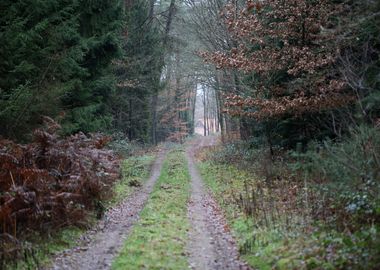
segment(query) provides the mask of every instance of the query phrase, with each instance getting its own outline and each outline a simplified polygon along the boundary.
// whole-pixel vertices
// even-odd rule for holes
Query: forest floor
[[[165,178],[173,178],[178,177],[167,169],[172,165],[165,149],[160,152],[152,168],[151,175],[149,179],[144,185],[107,212],[104,219],[92,230],[84,235],[76,247],[61,253],[56,256],[52,265],[49,269],[161,269],[184,269],[176,263],[182,259],[182,263],[192,269],[251,269],[248,265],[240,260],[237,247],[220,207],[205,188],[203,182],[195,164],[195,153],[202,148],[216,143],[218,137],[197,137],[186,144],[186,152],[182,150],[182,171],[183,176],[178,178],[183,187],[180,195],[182,199],[175,201],[177,191],[165,190],[170,185],[174,186],[173,179],[165,180]],[[166,263],[165,259],[156,265],[153,258],[157,256],[180,256],[172,260],[174,264]],[[178,245],[174,241],[181,242],[176,251],[158,250],[166,245],[169,249],[169,245]],[[183,204],[174,212],[170,212],[173,204]],[[155,212],[159,216],[158,220],[152,220]],[[145,233],[150,239],[144,243]],[[172,158],[172,160],[181,160],[180,156]],[[181,239],[179,233],[184,232]],[[169,232],[178,230],[175,234]],[[144,257],[144,252],[150,256]],[[165,196],[162,192],[169,192]],[[159,242],[156,247],[154,241]],[[171,220],[172,215],[176,216]]]

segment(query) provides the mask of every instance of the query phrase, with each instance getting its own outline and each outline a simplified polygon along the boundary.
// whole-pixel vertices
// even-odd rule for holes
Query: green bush
[[[126,158],[130,157],[144,149],[144,145],[135,141],[131,141],[127,139],[125,135],[121,132],[116,132],[112,134],[113,139],[112,141],[109,145],[110,148],[115,152],[125,158]]]
[[[295,172],[306,174],[313,179],[314,183],[321,183],[313,186],[321,189],[323,195],[332,198],[334,204],[330,206],[337,210],[344,210],[345,214],[357,221],[369,223],[375,220],[379,219],[380,200],[378,195],[380,191],[380,133],[378,129],[365,126],[361,126],[352,130],[350,136],[345,138],[341,142],[325,141],[323,144],[315,142],[309,145],[308,150],[304,153],[291,152],[291,156],[298,160],[290,166]]]

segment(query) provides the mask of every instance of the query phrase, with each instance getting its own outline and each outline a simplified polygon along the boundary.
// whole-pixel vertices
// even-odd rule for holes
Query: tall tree
[[[339,46],[334,39],[338,31],[337,22],[331,19],[337,11],[335,4],[322,0],[283,1],[277,0],[247,1],[245,8],[240,8],[235,4],[227,4],[221,14],[225,24],[231,32],[234,46],[231,50],[227,51],[206,52],[202,54],[205,59],[220,69],[233,71],[232,76],[235,85],[224,97],[224,112],[240,120],[240,132],[243,137],[249,137],[254,134],[265,134],[266,140],[271,150],[273,144],[279,144],[283,146],[295,146],[298,140],[305,143],[310,139],[326,136],[326,129],[330,125],[328,118],[332,111],[344,107],[353,101],[353,97],[349,92],[346,84],[336,67]]]
[[[234,5],[228,5],[224,11],[225,21],[237,39],[242,40],[229,54],[218,52],[212,54],[204,53],[205,58],[213,62],[220,68],[234,68],[253,73],[256,81],[248,98],[236,95],[227,98],[228,110],[229,114],[245,115],[259,119],[287,114],[301,114],[305,112],[318,111],[322,109],[340,107],[350,101],[350,97],[343,91],[345,84],[333,70],[328,68],[335,61],[337,49],[331,41],[332,36],[324,31],[330,15],[331,9],[324,1],[314,1],[306,0],[294,2],[274,0],[272,1],[258,2],[250,1],[246,9],[237,15]]]
[[[65,115],[64,128],[68,133],[80,130],[85,131],[92,131],[106,128],[110,118],[105,115],[103,103],[112,91],[114,83],[112,77],[108,71],[109,63],[119,54],[119,34],[121,27],[122,14],[121,1],[117,0],[108,1],[62,0],[41,1],[37,0],[15,1],[5,1],[0,2],[2,13],[0,20],[0,70],[1,74],[0,83],[0,121],[1,129],[0,134],[7,137],[25,138],[29,131],[41,123],[41,115],[56,117]]]
[[[76,84],[80,84],[82,79],[86,74],[86,69],[81,66],[85,50],[79,30],[78,12],[81,4],[77,1],[37,1],[33,0],[21,1],[5,1],[0,2],[2,13],[0,17],[0,109],[0,135],[8,137],[24,138],[29,131],[41,122],[40,115],[56,116],[61,110],[60,97],[66,93],[74,90]]]
[[[69,111],[64,126],[69,133],[80,131],[88,132],[92,132],[101,130],[105,131],[111,127],[112,119],[112,115],[108,113],[105,104],[115,90],[116,81],[114,76],[110,67],[112,60],[120,57],[121,53],[120,47],[121,43],[121,36],[123,13],[123,2],[119,0],[106,1],[98,0],[95,1],[83,0],[80,3],[79,18],[79,32],[82,38],[82,43],[85,49],[81,65],[86,71],[86,76],[82,79],[82,83],[77,85],[63,97],[64,108]]]
[[[163,55],[162,37],[159,26],[153,19],[153,13],[154,1],[133,1],[126,10],[126,26],[127,32],[124,36],[123,47],[124,55],[122,60],[115,63],[115,71],[118,79],[117,90],[113,96],[109,104],[109,108],[114,116],[114,128],[124,133],[131,140],[139,140],[146,143],[152,142],[151,133],[152,126],[151,107],[151,99],[153,94],[161,89],[160,77],[163,63],[160,62],[162,53]]]

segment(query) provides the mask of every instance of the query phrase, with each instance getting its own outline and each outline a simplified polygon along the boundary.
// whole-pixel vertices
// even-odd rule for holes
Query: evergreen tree
[[[0,135],[22,139],[34,128],[40,124],[42,115],[50,116],[54,118],[60,115],[65,117],[64,123],[65,131],[69,133],[81,130],[86,132],[104,129],[111,120],[111,115],[106,115],[105,104],[114,87],[115,82],[109,68],[110,63],[119,53],[119,40],[123,14],[122,4],[120,0],[104,1],[53,0],[46,1],[38,0],[25,0],[11,1],[5,0],[0,3],[2,14],[0,18],[0,87]]]
[[[105,131],[111,127],[112,121],[112,115],[107,111],[106,103],[115,90],[116,81],[114,76],[110,67],[112,60],[121,56],[121,35],[123,14],[122,1],[118,0],[110,0],[106,1],[100,0],[95,1],[84,0],[80,1],[79,18],[79,33],[82,39],[82,43],[84,47],[84,53],[83,58],[80,64],[86,70],[86,74],[82,79],[81,83],[76,85],[71,91],[67,92],[63,99],[64,108],[69,110],[69,114],[66,118],[64,125],[66,132],[69,133],[80,131],[86,132]]]
[[[61,110],[60,105],[60,96],[74,89],[86,72],[85,68],[80,65],[84,54],[85,48],[78,30],[79,26],[78,12],[80,2],[56,0],[46,1],[34,0],[12,1],[5,0],[0,2],[0,9],[3,13],[0,17],[0,115],[0,135],[21,138],[40,122],[40,115],[56,116]]]
[[[114,127],[127,135],[130,140],[134,140],[138,139],[143,142],[151,142],[150,131],[152,125],[151,108],[151,97],[153,93],[161,88],[160,77],[163,64],[160,61],[163,51],[161,42],[162,38],[158,26],[152,21],[151,14],[149,14],[150,8],[147,1],[136,1],[126,11],[126,26],[128,33],[125,37],[123,48],[124,48],[124,56],[123,61],[118,62],[116,66],[116,73],[118,77],[118,88],[112,98],[110,107],[114,116]]]

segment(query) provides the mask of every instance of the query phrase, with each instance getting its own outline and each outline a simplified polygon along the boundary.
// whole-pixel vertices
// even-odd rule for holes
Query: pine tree
[[[119,40],[123,16],[122,2],[118,0],[106,1],[53,0],[46,1],[38,0],[25,0],[11,1],[5,0],[0,3],[2,14],[0,18],[0,87],[0,122],[1,128],[0,135],[8,137],[25,138],[30,131],[41,123],[41,116],[46,115],[55,118],[59,115],[64,118],[64,128],[67,134],[81,130],[85,132],[105,129],[112,120],[112,116],[106,114],[106,108],[105,103],[114,89],[115,81],[109,67],[112,60],[118,57],[120,51]]]
[[[68,112],[64,125],[66,132],[69,133],[80,131],[86,132],[105,131],[111,127],[113,119],[112,115],[107,108],[106,104],[115,90],[116,83],[116,79],[111,68],[111,62],[121,56],[121,32],[123,25],[123,10],[122,1],[118,0],[103,1],[99,0],[95,1],[83,0],[80,3],[78,13],[79,29],[78,29],[84,49],[83,59],[79,64],[85,69],[86,74],[79,83],[64,96],[63,101],[65,108]]]
[[[118,82],[118,86],[116,91],[112,97],[110,104],[114,118],[114,127],[118,130],[123,132],[131,140],[139,140],[143,142],[151,142],[150,130],[152,126],[151,107],[151,98],[153,93],[159,91],[162,87],[160,80],[161,72],[163,64],[160,60],[163,53],[162,44],[162,38],[159,27],[152,20],[148,1],[134,1],[126,11],[126,26],[127,32],[124,36],[123,46],[124,56],[122,60],[117,62],[115,66]]]
[[[27,133],[41,121],[40,115],[55,116],[61,112],[60,97],[68,91],[73,91],[87,71],[80,65],[85,51],[80,35],[77,30],[79,26],[78,16],[77,16],[79,5],[78,1],[44,1],[34,0],[12,1],[5,0],[0,2],[0,9],[3,13],[0,17],[0,115],[0,136],[24,138]]]

